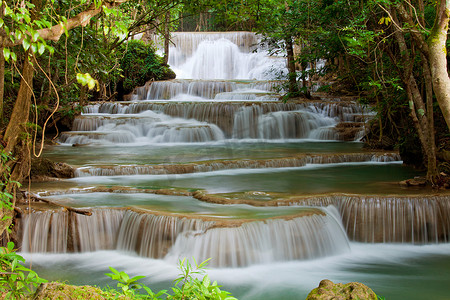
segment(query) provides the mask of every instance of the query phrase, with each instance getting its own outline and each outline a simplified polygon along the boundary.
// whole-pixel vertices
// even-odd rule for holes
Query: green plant
[[[38,276],[37,273],[21,265],[25,262],[25,259],[14,251],[14,242],[8,242],[7,247],[0,247],[0,265],[1,269],[0,284],[0,292],[4,293],[5,299],[20,299],[33,292],[34,288],[40,284],[46,282],[46,280]]]
[[[174,293],[168,296],[168,299],[187,299],[210,300],[232,300],[237,298],[232,297],[230,292],[220,290],[220,287],[215,280],[212,284],[207,274],[201,280],[194,276],[203,274],[210,258],[199,264],[197,264],[194,258],[194,265],[191,265],[189,261],[184,259],[179,262],[180,276],[174,280],[175,285],[172,289]],[[183,282],[181,286],[177,286],[182,282]]]
[[[175,78],[175,74],[170,69],[163,61],[162,57],[158,56],[155,51],[156,51],[153,47],[139,40],[132,40],[122,46],[122,50],[124,54],[120,62],[121,69],[123,70],[123,90],[124,94],[130,93],[135,87],[144,85],[148,81],[152,79],[157,80],[162,80],[171,78]]]
[[[6,153],[3,149],[0,149],[0,169],[3,173],[0,177],[0,210],[13,210],[13,196],[8,190],[8,185],[16,185],[20,188],[20,183],[10,180],[10,169],[6,162],[15,159],[11,157],[10,153]],[[8,214],[4,214],[0,222],[3,222],[12,217]]]
[[[129,297],[135,299],[159,299],[160,296],[166,293],[166,290],[162,290],[155,294],[150,288],[138,282],[141,279],[146,277],[144,276],[137,276],[130,278],[129,275],[122,271],[118,271],[112,267],[109,267],[112,273],[106,273],[105,275],[109,276],[112,280],[118,281],[117,286],[121,291],[124,296]],[[141,289],[144,289],[147,293],[147,295],[143,295],[136,292]]]
[[[117,286],[120,290],[121,294],[132,299],[160,299],[159,297],[166,295],[166,299],[175,300],[195,299],[198,300],[237,300],[236,298],[232,297],[230,292],[220,290],[220,287],[215,280],[212,284],[207,274],[201,280],[196,277],[199,275],[203,274],[210,258],[199,264],[197,264],[194,258],[194,266],[188,260],[184,259],[179,261],[179,268],[181,272],[178,278],[174,279],[174,287],[172,287],[173,294],[171,295],[167,294],[167,290],[162,290],[156,293],[143,284],[136,282],[146,276],[137,276],[130,278],[129,275],[122,271],[118,271],[110,266],[111,273],[106,273],[106,275],[118,282]],[[144,289],[147,293],[147,295],[140,294],[139,290]],[[108,294],[114,294],[113,292],[109,291]]]

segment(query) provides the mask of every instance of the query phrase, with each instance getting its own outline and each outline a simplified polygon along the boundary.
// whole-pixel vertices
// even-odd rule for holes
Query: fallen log
[[[31,200],[29,201],[42,202],[56,206],[61,207],[66,210],[70,212],[73,212],[78,214],[90,216],[92,215],[92,211],[91,210],[81,209],[71,207],[59,204],[45,198],[40,197],[34,194],[29,193],[25,192],[21,192],[24,194],[24,198],[27,198]]]

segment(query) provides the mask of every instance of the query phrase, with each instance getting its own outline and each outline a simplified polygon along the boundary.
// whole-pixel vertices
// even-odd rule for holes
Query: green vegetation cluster
[[[120,60],[120,67],[123,73],[122,74],[123,78],[120,82],[123,93],[121,94],[130,94],[137,86],[143,86],[148,80],[160,80],[175,79],[175,73],[170,69],[168,65],[164,63],[163,58],[157,55],[154,47],[139,40],[133,40],[122,45],[121,48],[123,56]]]
[[[117,282],[117,288],[108,287],[102,290],[94,287],[79,287],[56,283],[46,284],[47,280],[39,277],[36,272],[24,266],[25,259],[15,252],[13,243],[9,242],[7,247],[0,247],[0,295],[4,299],[8,300],[27,299],[150,299],[159,299],[176,300],[187,299],[210,300],[237,300],[228,292],[220,289],[216,281],[211,282],[208,275],[204,275],[200,280],[198,276],[203,275],[208,261],[197,264],[194,260],[194,266],[187,260],[180,261],[179,268],[181,272],[179,277],[174,280],[174,284],[169,293],[167,290],[162,290],[155,293],[150,288],[143,284],[137,281],[146,277],[140,276],[131,277],[123,271],[118,271],[110,266],[111,273],[106,273],[111,279]]]

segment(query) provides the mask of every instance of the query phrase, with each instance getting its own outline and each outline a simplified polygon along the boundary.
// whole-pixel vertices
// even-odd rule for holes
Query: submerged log
[[[30,198],[30,200],[37,202],[43,202],[52,205],[56,206],[61,207],[67,211],[83,215],[91,216],[93,211],[84,209],[79,209],[63,205],[57,203],[52,201],[38,196],[33,194],[28,194],[25,196]]]

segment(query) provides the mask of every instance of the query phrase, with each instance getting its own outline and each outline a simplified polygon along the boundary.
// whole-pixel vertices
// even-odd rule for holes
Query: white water
[[[277,101],[279,95],[274,91],[281,83],[271,70],[285,71],[285,59],[281,57],[269,57],[266,51],[256,47],[258,39],[253,33],[240,33],[176,34],[170,50],[169,63],[178,75],[176,80],[149,83],[136,89],[131,102],[97,104],[87,107],[82,117],[75,119],[74,131],[62,134],[60,141],[65,144],[118,143],[133,144],[184,143],[201,143],[228,139],[291,140],[311,139],[318,140],[339,140],[344,139],[334,127],[341,122],[356,122],[371,114],[367,110],[353,103],[313,103],[285,104]],[[360,135],[355,135],[352,139],[358,139]]]
[[[448,283],[449,273],[448,268],[438,272],[433,271],[436,265],[450,266],[450,244],[419,246],[410,246],[386,244],[371,245],[356,243],[350,243],[351,252],[320,259],[304,261],[293,261],[286,263],[273,263],[257,265],[241,268],[222,268],[218,269],[209,267],[207,272],[212,280],[217,280],[225,289],[230,291],[241,300],[260,299],[303,299],[322,279],[327,278],[335,282],[351,282],[356,280],[372,286],[376,293],[390,299],[421,300],[425,299],[442,300],[448,299]],[[124,271],[133,276],[140,275],[148,276],[143,281],[154,290],[167,288],[178,275],[179,271],[175,264],[162,260],[148,259],[114,251],[95,252],[75,254],[55,254],[47,255],[22,253],[28,261],[33,262],[33,267],[45,276],[45,270],[54,270],[53,272],[60,273],[64,270],[68,271],[66,277],[79,284],[88,284],[94,281],[103,286],[107,284],[114,286],[103,273],[109,272],[108,266]],[[380,272],[388,272],[392,270],[385,281],[380,279]]]
[[[348,251],[348,241],[342,225],[331,215],[320,214],[316,212],[311,215],[297,217],[288,220],[278,219],[248,222],[237,226],[224,224],[223,227],[215,227],[217,221],[203,221],[199,219],[189,219],[178,216],[155,215],[151,213],[138,213],[127,210],[93,210],[93,215],[87,216],[61,212],[48,212],[26,215],[24,219],[24,230],[22,252],[52,252],[63,253],[71,251],[82,252],[116,249],[152,258],[160,258],[174,263],[185,257],[195,257],[198,262],[212,257],[211,265],[222,267],[236,267],[280,261],[302,260],[328,256]],[[73,249],[67,248],[70,240],[73,244]],[[69,227],[73,230],[73,234],[68,234]],[[328,209],[323,208],[324,213],[328,213]]]

